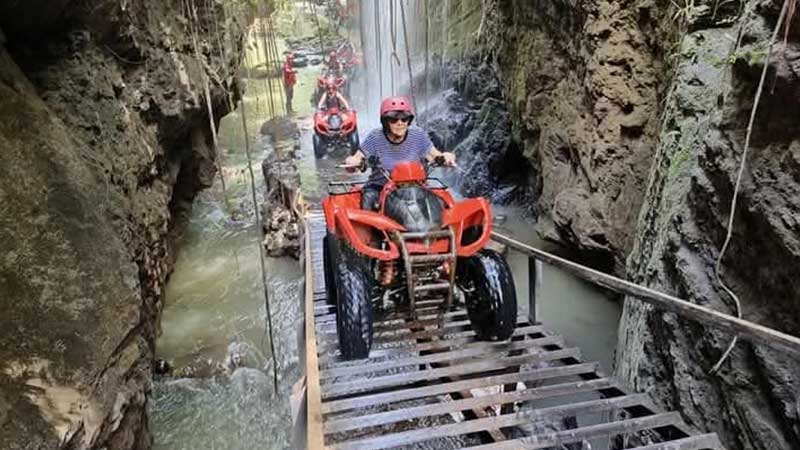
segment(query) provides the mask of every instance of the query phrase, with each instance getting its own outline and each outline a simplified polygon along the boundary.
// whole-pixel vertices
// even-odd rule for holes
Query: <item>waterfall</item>
[[[362,129],[380,125],[378,119],[380,99],[391,95],[404,95],[411,97],[408,72],[407,50],[412,63],[412,73],[419,73],[423,68],[423,63],[418,57],[424,50],[417,45],[420,41],[420,25],[425,23],[421,13],[420,2],[425,0],[362,0],[360,7],[363,33],[362,51],[365,56],[365,70],[356,88],[360,90],[361,100],[358,105],[360,109],[359,122],[367,126]],[[403,28],[400,5],[402,1],[406,17],[406,28]],[[418,102],[422,92],[414,92]],[[393,41],[393,29],[395,37]]]

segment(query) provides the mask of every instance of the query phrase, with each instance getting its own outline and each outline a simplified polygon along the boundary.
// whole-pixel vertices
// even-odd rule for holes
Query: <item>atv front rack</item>
[[[440,291],[447,290],[447,295],[443,308],[444,312],[450,309],[454,292],[457,255],[457,246],[455,234],[451,226],[446,229],[423,232],[393,232],[390,237],[399,247],[404,264],[408,294],[410,314],[415,314],[415,303],[417,295],[433,291]],[[434,254],[410,254],[408,244],[413,241],[422,241],[426,246],[430,246],[434,241],[447,238],[449,242],[449,252]],[[440,280],[418,280],[416,274],[420,272],[419,269],[441,263],[447,263],[447,283]]]
[[[361,181],[332,181],[328,183],[328,195],[343,195],[352,193],[352,188],[358,186],[362,186],[366,183],[366,180]]]

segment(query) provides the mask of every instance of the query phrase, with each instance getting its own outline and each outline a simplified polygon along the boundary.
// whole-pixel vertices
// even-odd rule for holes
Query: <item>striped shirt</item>
[[[408,127],[406,138],[400,144],[394,144],[387,139],[382,129],[378,128],[371,131],[361,143],[361,149],[367,158],[377,156],[383,168],[391,172],[395,165],[400,162],[413,161],[419,161],[426,157],[433,145],[427,133],[419,127]],[[383,185],[387,179],[379,172],[373,170],[367,183],[369,185]]]

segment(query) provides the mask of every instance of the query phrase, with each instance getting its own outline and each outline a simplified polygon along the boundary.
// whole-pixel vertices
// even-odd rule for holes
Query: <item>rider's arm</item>
[[[343,107],[344,110],[350,110],[350,105],[341,93],[337,92],[336,94]]]

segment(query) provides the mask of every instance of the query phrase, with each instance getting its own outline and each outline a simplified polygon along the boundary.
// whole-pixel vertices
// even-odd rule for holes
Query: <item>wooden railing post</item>
[[[536,324],[538,319],[538,299],[541,294],[542,280],[542,262],[529,255],[528,260],[528,278],[529,288],[528,311],[528,319],[530,324]]]

